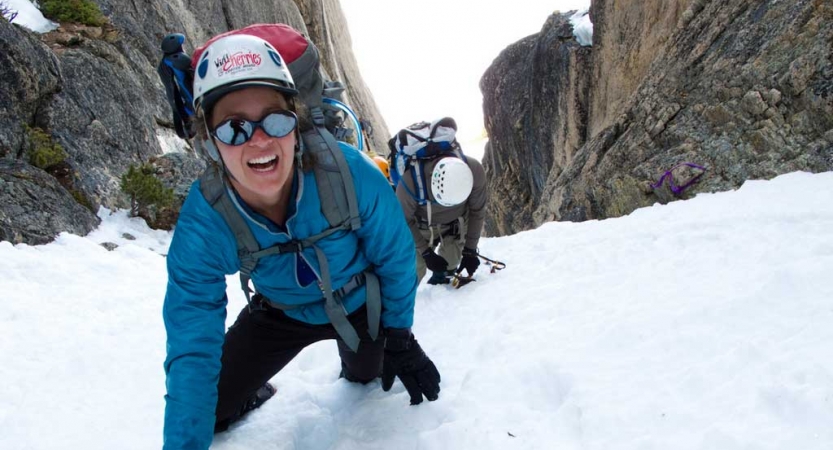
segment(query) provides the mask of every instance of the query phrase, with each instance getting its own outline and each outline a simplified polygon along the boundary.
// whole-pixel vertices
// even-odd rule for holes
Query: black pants
[[[355,328],[361,340],[358,352],[353,352],[340,338],[331,324],[312,325],[289,318],[283,311],[270,308],[250,312],[247,307],[242,310],[235,322],[227,331],[223,348],[221,371],[218,384],[218,398],[215,431],[222,431],[239,418],[243,405],[254,396],[255,392],[294,358],[303,349],[309,345],[325,339],[336,339],[344,377],[349,381],[367,383],[380,376],[382,369],[384,342],[382,338],[372,341],[369,335],[366,307],[362,306],[347,318]]]

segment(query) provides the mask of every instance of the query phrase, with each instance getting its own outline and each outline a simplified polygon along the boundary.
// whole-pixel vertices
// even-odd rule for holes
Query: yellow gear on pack
[[[386,178],[390,179],[390,167],[388,162],[386,158],[377,155],[377,156],[372,157],[373,160],[385,176]]]

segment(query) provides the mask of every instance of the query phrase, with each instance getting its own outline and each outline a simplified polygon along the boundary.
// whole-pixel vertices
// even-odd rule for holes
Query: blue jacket
[[[167,333],[166,390],[164,449],[206,450],[212,442],[221,354],[224,338],[227,300],[225,275],[237,273],[240,264],[235,238],[223,218],[204,200],[196,180],[182,208],[167,258],[169,278],[163,312]],[[333,290],[339,288],[355,275],[372,265],[380,281],[383,308],[382,327],[408,328],[412,326],[415,292],[417,287],[414,244],[399,204],[387,181],[371,160],[352,147],[341,144],[354,179],[362,225],[356,232],[338,232],[318,242],[330,266]],[[286,311],[286,315],[311,324],[329,324],[321,301],[322,294],[316,282],[310,279],[310,268],[316,278],[320,273],[314,249],[309,248],[300,253],[268,256],[259,261],[251,277],[256,289],[268,298],[287,304],[316,304]],[[330,227],[321,210],[313,170],[305,173],[295,170],[294,199],[284,231],[238,201],[238,206],[262,248],[312,236]],[[353,291],[342,300],[347,311],[353,312],[366,302],[364,287]]]

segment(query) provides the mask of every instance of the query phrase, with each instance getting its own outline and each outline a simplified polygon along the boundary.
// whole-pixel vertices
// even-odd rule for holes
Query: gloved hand
[[[480,265],[480,261],[478,256],[476,250],[468,248],[464,248],[462,252],[462,258],[457,273],[460,274],[465,269],[468,273],[471,277]]]
[[[429,248],[421,254],[424,260],[428,269],[434,272],[445,272],[448,268],[448,264],[447,260],[440,256],[435,253],[433,249]]]
[[[382,376],[382,387],[384,391],[390,391],[395,377],[399,377],[411,397],[411,405],[421,404],[424,395],[430,402],[436,400],[440,391],[440,375],[435,365],[425,354],[409,329],[395,328],[386,328],[385,333],[386,337]]]
[[[432,276],[427,280],[427,285],[434,285],[449,284],[450,280],[449,273],[445,271],[440,272],[433,272]]]

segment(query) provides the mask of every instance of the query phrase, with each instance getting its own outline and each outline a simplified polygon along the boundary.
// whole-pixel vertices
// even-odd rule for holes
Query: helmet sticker
[[[209,65],[208,57],[204,57],[202,61],[200,63],[197,70],[199,78],[204,78],[206,77]],[[206,56],[207,54],[209,52],[206,52]]]
[[[276,65],[280,67],[283,65],[281,59],[280,55],[274,51],[270,50],[269,49],[268,53],[272,60]]]
[[[217,78],[222,78],[228,76],[235,76],[255,70],[259,68],[262,62],[262,57],[261,53],[247,49],[242,49],[231,52],[227,52],[218,57],[214,60],[214,64],[217,71]]]

